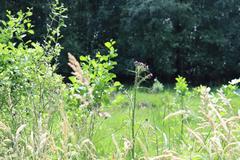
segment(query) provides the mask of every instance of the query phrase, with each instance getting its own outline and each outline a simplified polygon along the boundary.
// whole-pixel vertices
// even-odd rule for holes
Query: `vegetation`
[[[116,59],[118,55],[115,47],[116,41],[110,40],[104,43],[105,49],[99,49],[94,56],[90,55],[80,56],[78,60],[74,54],[68,53],[68,65],[71,70],[70,83],[64,83],[63,77],[56,72],[62,66],[58,64],[58,58],[65,48],[59,43],[63,40],[62,30],[66,27],[65,23],[67,9],[59,1],[55,0],[50,6],[51,13],[46,26],[46,34],[41,42],[36,40],[34,34],[38,34],[34,29],[31,19],[33,15],[29,7],[26,12],[20,11],[13,15],[9,10],[6,14],[6,20],[1,20],[0,36],[0,159],[84,159],[114,159],[121,160],[126,159],[177,160],[184,159],[203,160],[207,159],[236,160],[240,158],[240,136],[239,87],[240,79],[235,79],[213,91],[207,86],[190,87],[186,78],[177,76],[174,88],[165,86],[156,78],[153,85],[143,90],[142,84],[152,78],[151,67],[135,60],[133,71],[130,71],[135,77],[132,87],[126,89],[120,82],[116,81],[114,70],[117,65]],[[157,2],[166,7],[177,3],[184,15],[191,11],[192,3],[187,5],[185,1],[142,1],[136,4],[129,1],[118,6],[128,6],[134,10],[123,10],[127,13],[130,12],[134,15],[139,15],[146,6],[156,6]],[[180,47],[177,53],[182,54]],[[6,1],[5,6],[10,3]],[[129,50],[133,49],[129,45]],[[154,36],[150,34],[145,36]]]
[[[67,13],[69,18],[66,20],[67,28],[63,30],[64,39],[62,39],[62,43],[65,49],[58,58],[60,64],[58,72],[65,76],[70,76],[71,71],[67,65],[68,59],[67,52],[73,53],[77,56],[89,54],[94,55],[100,49],[104,49],[103,44],[111,39],[116,40],[119,53],[117,60],[119,65],[115,69],[119,79],[123,80],[130,77],[135,78],[126,70],[134,70],[134,62],[139,61],[148,64],[151,72],[165,83],[174,83],[174,78],[180,75],[185,77],[194,85],[226,82],[238,76],[240,72],[238,68],[240,59],[238,55],[239,45],[239,9],[240,1],[236,0],[209,0],[205,1],[183,0],[123,0],[119,1],[103,0],[79,0],[75,1],[61,0],[69,9]],[[42,41],[46,30],[43,26],[49,21],[48,14],[51,13],[49,1],[45,0],[40,1],[35,0],[29,1],[6,1],[0,2],[0,17],[4,17],[6,10],[18,11],[19,9],[26,10],[26,7],[33,7],[33,23],[36,33],[33,37],[35,40]]]

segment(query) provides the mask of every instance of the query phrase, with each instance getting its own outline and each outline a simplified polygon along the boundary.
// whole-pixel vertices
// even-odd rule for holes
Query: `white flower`
[[[233,80],[229,82],[229,84],[234,85],[235,85],[239,83],[240,83],[240,78],[238,79],[233,79]]]

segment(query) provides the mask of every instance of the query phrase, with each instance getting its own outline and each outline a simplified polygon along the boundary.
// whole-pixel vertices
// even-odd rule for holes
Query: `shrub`
[[[159,93],[163,91],[164,90],[164,86],[160,81],[159,83],[158,79],[154,79],[154,81],[151,91],[153,93]]]
[[[104,116],[109,115],[101,113],[101,108],[108,105],[111,101],[113,96],[112,94],[117,91],[120,86],[121,86],[120,82],[114,81],[114,79],[117,76],[113,73],[111,71],[117,63],[113,60],[117,55],[116,51],[114,48],[115,41],[105,42],[105,45],[109,52],[103,56],[99,51],[94,59],[89,56],[80,56],[80,63],[76,60],[74,56],[70,54],[68,55],[69,59],[69,66],[72,68],[73,72],[72,71],[73,76],[69,78],[72,82],[70,90],[71,90],[71,96],[73,101],[75,101],[75,109],[70,108],[69,113],[72,115],[69,117],[75,117],[75,119],[79,119],[77,121],[83,122],[81,127],[87,127],[87,129],[82,129],[88,131],[87,135],[90,139],[94,133],[94,128],[96,116],[101,115],[99,116]],[[79,113],[77,117],[71,113]],[[75,110],[75,112],[72,111]]]
[[[105,45],[109,51],[108,54],[103,55],[99,52],[97,53],[95,58],[93,59],[88,56],[80,56],[80,65],[78,62],[70,53],[69,56],[69,65],[73,70],[73,76],[69,78],[72,83],[73,94],[76,96],[88,96],[86,97],[88,100],[93,99],[89,104],[87,109],[90,111],[99,108],[104,105],[110,103],[112,93],[116,91],[121,86],[120,82],[113,80],[117,76],[113,73],[111,71],[117,63],[113,60],[117,55],[116,51],[114,48],[115,41],[105,42]]]

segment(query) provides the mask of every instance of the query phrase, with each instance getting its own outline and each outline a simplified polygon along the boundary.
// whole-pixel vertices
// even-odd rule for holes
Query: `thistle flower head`
[[[149,71],[149,69],[148,65],[145,64],[141,62],[135,61],[134,64],[136,68],[139,72],[145,72]]]

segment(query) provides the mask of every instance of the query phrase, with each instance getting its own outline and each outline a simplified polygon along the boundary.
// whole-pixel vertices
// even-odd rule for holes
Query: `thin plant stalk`
[[[133,102],[131,110],[132,111],[131,118],[131,127],[132,145],[131,155],[132,159],[135,159],[135,142],[136,138],[135,131],[135,122],[136,116],[137,98],[137,91],[141,83],[143,82],[152,76],[152,74],[151,73],[144,76],[141,76],[141,74],[145,72],[145,73],[149,71],[148,66],[140,62],[135,62],[135,76],[133,94]]]
[[[183,130],[184,126],[184,116],[182,113],[181,118],[181,138],[183,139],[184,134]],[[182,95],[181,97],[181,103],[180,101],[181,105],[181,110],[184,110],[184,99]]]
[[[96,117],[95,112],[95,110],[91,111],[93,112],[91,116],[89,117],[91,117],[90,120],[89,134],[89,139],[91,140],[94,134],[95,124]]]
[[[132,138],[132,159],[135,159],[135,118],[137,102],[137,96],[138,80],[139,74],[137,70],[137,67],[136,69],[136,73],[134,85],[134,89],[133,102],[132,110],[131,125],[131,130],[132,134],[131,132]]]

